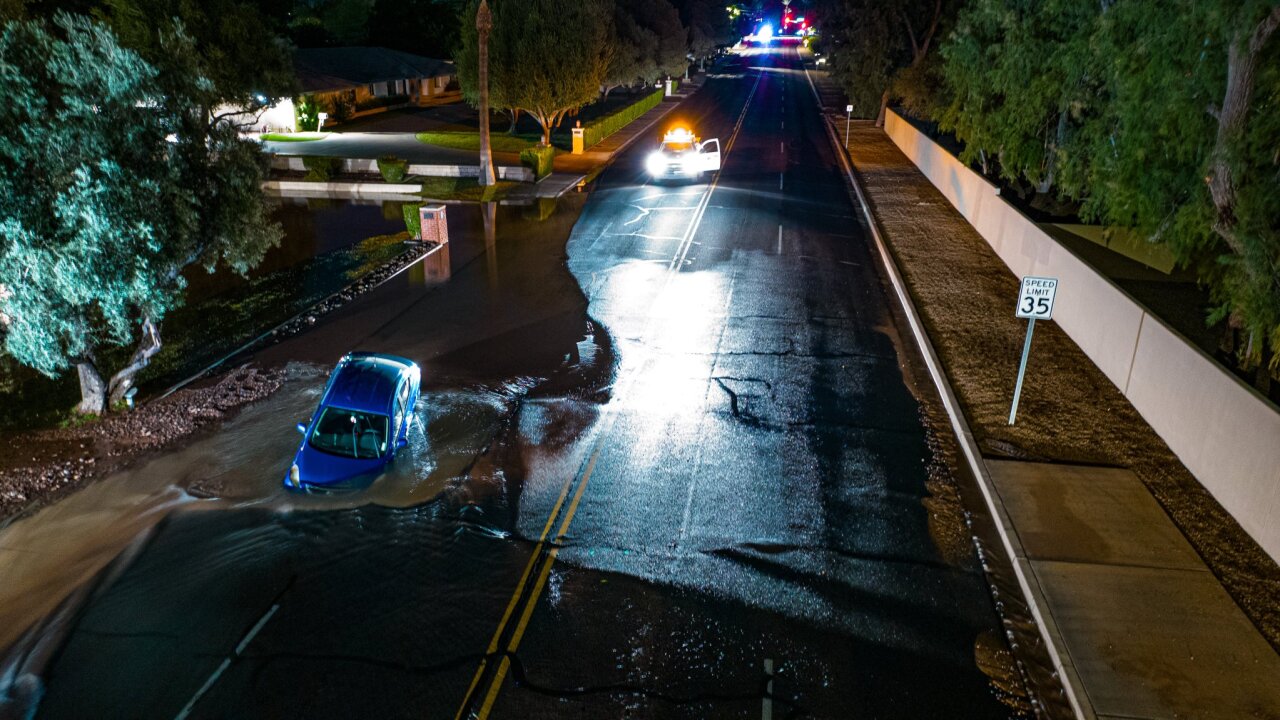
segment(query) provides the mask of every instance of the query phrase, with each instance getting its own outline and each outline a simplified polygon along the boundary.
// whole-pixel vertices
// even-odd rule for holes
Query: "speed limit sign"
[[[1016,317],[1029,320],[1008,420],[1008,425],[1013,425],[1016,420],[1018,406],[1023,386],[1036,320],[1051,320],[1058,282],[1057,278],[1051,278],[1027,276],[1023,278],[1016,308]]]
[[[1016,309],[1016,317],[1026,319],[1047,320],[1051,319],[1058,281],[1056,278],[1034,277],[1023,277]]]

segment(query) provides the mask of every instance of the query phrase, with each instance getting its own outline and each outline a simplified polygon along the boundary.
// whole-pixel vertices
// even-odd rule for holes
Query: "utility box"
[[[419,213],[421,240],[425,242],[431,242],[446,245],[449,241],[445,205],[424,205],[419,207]]]
[[[665,90],[664,97],[670,97],[673,93],[672,81],[669,77],[665,82]]]
[[[584,153],[585,149],[585,143],[584,128],[579,126],[571,129],[572,137],[572,154],[579,155]]]

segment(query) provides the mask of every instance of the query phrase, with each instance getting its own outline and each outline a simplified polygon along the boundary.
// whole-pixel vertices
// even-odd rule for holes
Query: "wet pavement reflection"
[[[1008,718],[1031,713],[954,487],[939,467],[888,294],[880,282],[794,55],[760,52],[729,67],[678,110],[681,119],[727,147],[725,170],[715,183],[655,186],[643,175],[644,142],[624,153],[590,190],[547,207],[450,206],[450,245],[301,335],[259,352],[253,361],[290,369],[283,389],[211,433],[0,531],[0,604],[11,627],[32,629],[7,677],[40,676],[45,691],[36,717],[307,717],[637,717]],[[425,382],[408,453],[366,490],[343,495],[296,496],[279,487],[297,437],[293,424],[311,412],[332,362],[349,349],[393,352],[419,361]]]

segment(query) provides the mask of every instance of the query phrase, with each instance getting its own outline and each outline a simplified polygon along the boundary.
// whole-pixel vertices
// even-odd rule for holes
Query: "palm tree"
[[[488,50],[487,45],[489,32],[492,28],[492,18],[486,0],[481,0],[476,17],[476,26],[478,33],[478,82],[480,95],[479,109],[480,162],[479,184],[484,187],[493,186],[496,182],[494,173],[492,155],[490,144],[490,131],[488,73]]]

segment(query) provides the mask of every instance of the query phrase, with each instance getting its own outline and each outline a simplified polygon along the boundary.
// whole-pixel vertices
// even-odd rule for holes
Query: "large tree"
[[[157,65],[119,44],[108,27],[86,18],[60,14],[53,19],[7,23],[0,37],[0,150],[0,278],[4,352],[52,378],[73,367],[78,372],[82,394],[80,412],[101,414],[109,398],[118,402],[161,345],[161,327],[167,312],[182,302],[185,269],[197,263],[211,272],[221,266],[246,273],[280,237],[279,226],[270,220],[259,188],[266,171],[259,146],[241,138],[236,128],[210,114],[221,94],[205,72],[200,50],[182,28],[161,20],[155,23]],[[105,380],[102,352],[110,346],[134,347],[132,355]]]
[[[543,131],[543,143],[549,145],[551,134],[565,115],[596,99],[604,82],[610,59],[611,5],[607,0],[495,0],[491,5],[493,20],[489,59],[490,102],[495,106],[524,111],[536,119]],[[476,31],[472,23],[463,27],[459,51],[455,59],[464,95],[472,104],[478,101],[476,56],[478,51]],[[474,18],[478,2],[471,2],[463,13]]]
[[[678,76],[683,74],[687,66],[688,50],[688,32],[681,21],[679,11],[666,0],[615,0],[620,8],[633,18],[637,24],[657,38],[657,45],[652,59],[660,76]]]
[[[953,0],[835,0],[823,13],[824,36],[830,51],[832,73],[841,83],[859,115],[876,117],[877,126],[882,126],[888,105],[896,100],[906,100],[914,109],[925,110],[931,104],[935,80],[936,46],[945,22],[953,11]]]
[[[1100,73],[1090,41],[1101,11],[1097,0],[1045,0],[1041,3],[976,1],[960,13],[956,28],[941,49],[950,102],[937,113],[942,126],[967,139],[961,159],[982,164],[985,172],[998,168],[1005,178],[1014,181],[1029,180],[1045,193],[1052,184],[1060,158],[1070,156],[1069,143],[1077,136],[1077,120],[1096,106]]]
[[[679,4],[682,22],[689,28],[689,47],[691,56],[702,64],[707,59],[713,56],[718,47],[732,45],[739,39],[734,29],[732,9],[726,7],[724,3],[711,0],[682,0]]]
[[[616,3],[615,8],[614,33],[611,39],[612,52],[603,85],[606,97],[611,90],[617,87],[630,87],[638,83],[650,85],[656,81],[661,72],[658,63],[659,39],[656,33],[640,24],[630,10],[628,3]]]
[[[466,3],[462,0],[377,0],[369,20],[369,38],[366,43],[396,49],[415,54],[438,58],[451,58],[458,46],[462,24],[459,20],[461,9]],[[470,18],[474,24],[474,15]]]
[[[122,45],[140,54],[145,61],[162,70],[169,67],[182,72],[193,71],[210,83],[194,100],[212,104],[206,110],[226,103],[248,108],[260,97],[277,98],[294,96],[297,90],[289,46],[273,32],[269,21],[253,4],[238,0],[100,0],[93,14],[107,23]],[[171,48],[165,46],[175,22],[180,24],[183,35],[191,41],[186,46],[194,67],[176,67],[167,56]]]
[[[1247,336],[1242,355],[1253,364],[1280,348],[1280,153],[1280,43],[1274,39],[1280,24],[1280,3],[1270,0],[1090,2],[1086,0],[1048,0],[1039,4],[1012,0],[970,0],[944,50],[946,79],[954,97],[942,119],[966,144],[966,158],[995,157],[1001,173],[1011,180],[1026,179],[1046,190],[1080,203],[1083,216],[1113,226],[1134,229],[1153,242],[1167,246],[1183,263],[1197,268],[1218,303],[1211,321],[1226,317]]]

